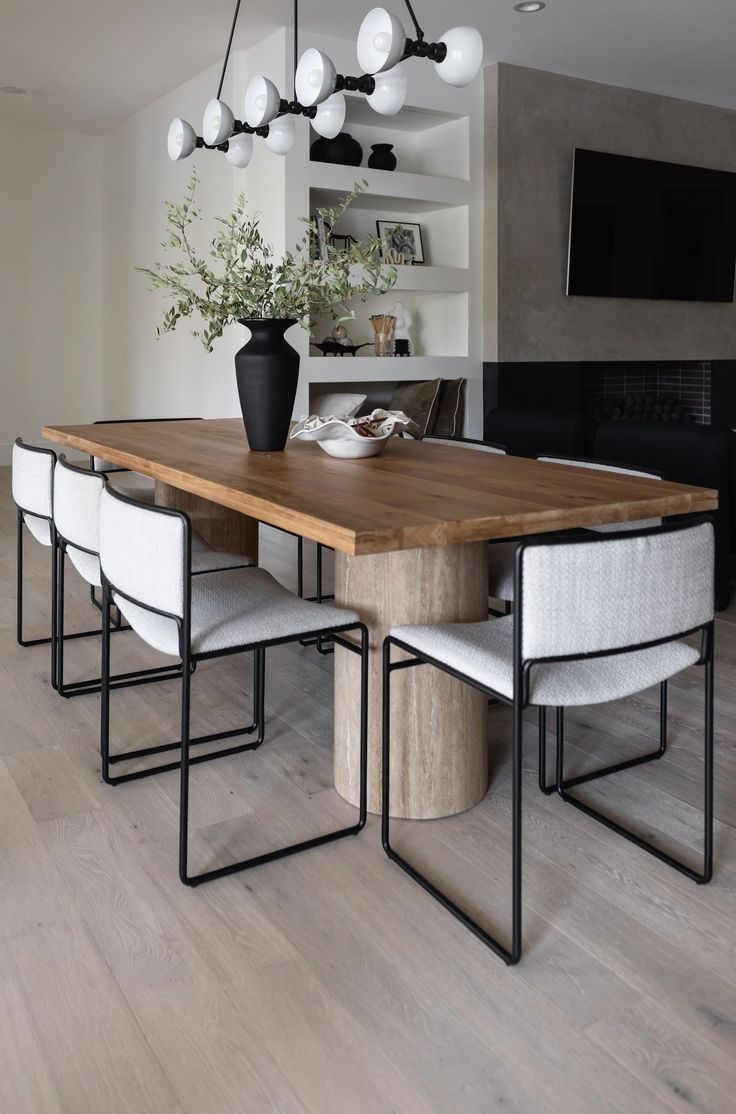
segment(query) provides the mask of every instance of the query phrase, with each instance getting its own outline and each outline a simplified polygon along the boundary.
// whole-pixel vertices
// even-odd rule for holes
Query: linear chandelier
[[[203,116],[201,137],[190,123],[177,117],[170,124],[167,141],[168,157],[174,162],[188,157],[198,148],[221,151],[232,165],[245,169],[252,157],[254,135],[262,137],[273,154],[286,155],[295,138],[294,116],[306,116],[319,135],[332,139],[342,130],[346,113],[345,91],[362,93],[375,112],[389,116],[397,114],[406,102],[407,78],[403,61],[413,57],[431,59],[440,78],[452,86],[466,86],[476,77],[482,63],[484,45],[477,29],[465,26],[449,29],[437,42],[427,42],[409,0],[405,4],[414,28],[414,39],[408,36],[399,18],[383,7],[375,7],[364,17],[357,36],[357,58],[363,73],[356,77],[339,74],[328,54],[311,47],[298,57],[298,0],[294,0],[294,88],[292,101],[283,98],[275,84],[262,74],[253,77],[246,88],[242,121],[237,119],[229,106],[220,99],[242,0],[237,0],[216,97],[209,100]]]

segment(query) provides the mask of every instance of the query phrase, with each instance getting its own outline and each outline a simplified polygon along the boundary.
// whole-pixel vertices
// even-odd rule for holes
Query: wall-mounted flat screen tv
[[[576,149],[574,155],[567,291],[568,295],[727,302],[733,302],[736,261],[736,173]]]

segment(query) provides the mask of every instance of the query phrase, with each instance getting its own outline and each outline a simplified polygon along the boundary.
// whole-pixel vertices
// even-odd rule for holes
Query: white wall
[[[165,200],[181,200],[195,161],[199,175],[198,202],[206,215],[227,213],[232,204],[233,169],[222,156],[199,151],[192,159],[171,164],[166,153],[166,135],[171,118],[178,115],[191,120],[198,132],[204,106],[216,90],[219,74],[214,67],[126,121],[106,137],[104,176],[105,384],[102,402],[105,417],[226,416],[237,413],[232,360],[233,338],[227,336],[217,342],[213,353],[208,355],[185,322],[173,333],[157,339],[154,330],[169,303],[160,292],[150,292],[148,279],[134,269],[167,259],[161,246],[166,230]],[[206,250],[207,237],[192,235],[199,249]]]
[[[38,443],[43,424],[85,422],[100,416],[103,389],[102,208],[103,139],[98,137],[38,131],[26,134],[4,126],[0,130],[0,399],[0,465],[9,463],[12,444],[17,435]]]
[[[134,267],[177,258],[160,247],[165,234],[165,200],[181,200],[195,164],[200,179],[197,197],[205,219],[199,232],[193,230],[193,240],[205,255],[214,230],[213,217],[229,213],[237,193],[244,190],[252,210],[264,214],[263,230],[279,253],[284,247],[284,162],[256,138],[252,162],[244,172],[231,166],[221,153],[199,150],[188,160],[172,164],[166,153],[166,134],[172,117],[183,116],[200,132],[203,107],[216,94],[220,73],[219,63],[132,117],[107,136],[104,173],[105,335],[106,369],[103,403],[106,417],[204,416],[209,418],[239,415],[233,356],[249,337],[244,327],[231,326],[209,354],[190,333],[200,322],[180,322],[176,331],[157,340],[154,329],[169,301],[159,292],[151,292],[146,277],[136,272]],[[233,54],[222,96],[240,118],[245,86],[254,72],[265,72],[283,87],[287,41],[283,30],[272,35],[251,52]]]

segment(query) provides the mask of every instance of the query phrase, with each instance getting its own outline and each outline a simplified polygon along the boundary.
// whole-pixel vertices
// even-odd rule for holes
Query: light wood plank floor
[[[732,697],[736,657],[736,609],[718,618],[716,876],[710,887],[697,887],[557,800],[536,792],[535,741],[531,722],[525,767],[525,956],[519,968],[507,969],[383,857],[375,817],[361,836],[190,891],[177,880],[177,779],[174,773],[112,789],[100,784],[98,768],[98,697],[61,700],[50,691],[48,651],[18,648],[14,636],[15,520],[6,468],[0,481],[0,1110],[9,1114],[292,1114],[466,1114],[504,1109],[523,1113],[733,1111],[736,1086],[736,714]],[[331,661],[299,647],[269,653],[267,744],[262,751],[195,769],[192,792],[194,867],[310,834],[355,815],[331,787]],[[486,801],[465,816],[397,828],[397,842],[498,928],[507,923],[509,884],[508,714],[491,709],[494,778]],[[671,753],[653,768],[627,773],[590,791],[612,811],[620,807],[661,844],[695,855],[700,841],[701,675],[695,670],[671,685]],[[650,748],[658,730],[655,695],[570,715],[570,771]],[[113,739],[119,748],[176,735],[177,684],[167,683],[113,695]],[[225,727],[249,712],[250,678],[247,662],[228,659],[198,667],[194,682],[195,730]],[[29,540],[28,618],[39,633],[47,604],[47,554]],[[294,542],[264,530],[264,563],[292,587]],[[130,632],[114,636],[114,669],[156,662]],[[68,648],[70,676],[96,674],[99,650],[93,639]],[[72,621],[88,625],[92,614],[84,590],[70,573]]]

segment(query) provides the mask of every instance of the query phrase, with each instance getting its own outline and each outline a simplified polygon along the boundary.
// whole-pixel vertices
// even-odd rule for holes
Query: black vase
[[[355,166],[360,166],[364,154],[361,145],[348,133],[341,132],[334,139],[319,138],[313,142],[310,148],[310,160],[315,161]]]
[[[371,144],[372,153],[367,164],[369,168],[391,171],[395,170],[397,165],[397,160],[392,148],[392,144],[385,143]]]
[[[285,447],[296,394],[300,359],[299,355],[284,336],[285,331],[297,322],[293,319],[242,319],[241,323],[251,331],[251,338],[235,355],[237,385],[248,444],[251,450],[267,452],[282,451]]]

